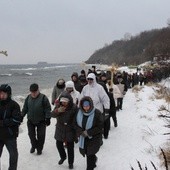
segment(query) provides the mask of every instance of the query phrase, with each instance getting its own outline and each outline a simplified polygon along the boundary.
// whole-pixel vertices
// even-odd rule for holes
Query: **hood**
[[[12,93],[12,91],[11,87],[7,84],[2,84],[0,87],[0,91],[2,91],[8,94],[8,97],[11,97]]]
[[[65,85],[65,90],[68,88],[72,88],[74,90],[72,91],[70,92],[73,93],[76,91],[74,84],[74,82],[72,81],[67,81]]]
[[[65,85],[65,88],[71,88],[75,89],[73,81],[67,81]]]
[[[60,89],[66,88],[65,87],[65,80],[63,79],[59,79],[56,84],[56,86]]]
[[[78,80],[78,73],[77,72],[73,72],[71,76],[72,79],[73,76],[77,77]]]
[[[2,91],[6,93],[7,93],[7,99],[3,100],[0,100],[0,105],[2,105],[3,106],[8,104],[11,100],[12,91],[11,87],[7,84],[3,84],[1,85],[0,86],[0,91]]]
[[[94,107],[93,104],[93,102],[91,98],[92,97],[87,96],[83,97],[80,101],[80,106],[79,104],[80,109],[84,112],[84,110],[82,106],[84,101],[89,101],[90,105],[90,109],[89,109],[88,113],[91,112]]]
[[[96,77],[94,73],[89,73],[87,77],[87,79],[90,78],[94,79],[93,80],[92,86],[94,86],[97,82],[96,81]]]
[[[63,91],[60,96],[59,99],[59,100],[63,97],[68,99],[69,101],[69,107],[72,107],[73,105],[73,99],[70,94],[66,91]]]

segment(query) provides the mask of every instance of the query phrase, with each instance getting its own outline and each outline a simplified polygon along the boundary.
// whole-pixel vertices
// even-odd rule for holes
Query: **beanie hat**
[[[88,106],[90,106],[90,102],[88,101],[84,101],[82,105],[85,107]]]
[[[8,96],[11,96],[12,92],[12,91],[11,87],[7,84],[2,84],[0,87],[0,91],[2,91],[8,94]]]
[[[34,83],[35,84],[31,84],[30,87],[30,91],[33,92],[37,91],[39,88],[38,84]]]

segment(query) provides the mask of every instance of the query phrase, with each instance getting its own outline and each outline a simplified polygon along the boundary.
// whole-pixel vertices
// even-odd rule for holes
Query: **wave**
[[[32,73],[27,72],[26,74],[25,72],[26,75],[31,76],[34,74]]]
[[[0,74],[0,76],[3,76],[1,77],[5,76],[9,76],[9,77],[13,75],[11,74]]]
[[[13,68],[15,69],[11,69],[9,70],[16,71],[20,71],[20,70],[24,71],[33,70],[37,70],[39,68]]]
[[[0,74],[0,77],[7,77],[20,76],[32,76],[34,74],[30,72],[25,72],[23,73],[19,73],[7,74],[3,73],[5,74]]]
[[[62,68],[67,67],[69,66],[62,65],[60,66],[52,66],[41,68],[44,69],[51,69]]]
[[[55,69],[60,68],[71,67],[75,65],[53,65],[51,66],[47,66],[41,67],[43,66],[39,67],[41,66],[34,67],[24,68],[12,68],[9,70],[14,71],[23,71],[38,70],[42,70]]]

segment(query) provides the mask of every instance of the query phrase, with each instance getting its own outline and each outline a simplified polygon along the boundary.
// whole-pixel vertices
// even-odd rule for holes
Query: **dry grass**
[[[170,95],[166,95],[165,98],[166,102],[169,103],[170,103]]]
[[[164,100],[168,103],[170,103],[170,89],[166,88],[165,86],[159,85],[158,84],[155,86],[159,88],[154,91],[156,92],[155,97],[157,99],[166,99]]]
[[[166,111],[167,109],[165,105],[161,105],[158,110],[159,111]]]
[[[136,85],[132,88],[132,92],[137,93],[144,87]]]
[[[166,168],[164,169],[167,170],[168,170],[170,166],[170,149],[164,149],[163,151],[162,147],[159,155],[159,157],[161,161],[161,166]]]

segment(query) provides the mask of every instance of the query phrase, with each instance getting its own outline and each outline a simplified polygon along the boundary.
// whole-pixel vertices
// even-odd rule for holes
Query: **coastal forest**
[[[162,55],[170,55],[170,27],[165,27],[165,28],[149,30],[150,31],[145,31],[138,34],[139,35],[131,36],[130,34],[126,34],[123,39],[114,41],[110,44],[106,44],[103,48],[96,50],[89,58],[85,63],[90,64],[106,64],[111,65],[109,64],[114,63],[121,66],[124,65],[137,65],[143,63],[147,61],[152,61],[155,56]]]

